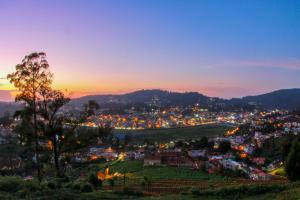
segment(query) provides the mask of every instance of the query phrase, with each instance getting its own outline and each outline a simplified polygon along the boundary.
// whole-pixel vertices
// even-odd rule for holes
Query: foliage
[[[293,143],[293,144],[286,160],[285,166],[285,170],[289,179],[289,180],[293,181],[300,180],[300,144],[299,140],[295,140]]]
[[[150,186],[152,182],[151,181],[147,176],[144,176],[141,184],[143,187],[148,186]]]
[[[248,196],[263,194],[272,192],[276,193],[284,190],[288,187],[285,185],[275,185],[269,184],[271,185],[263,185],[245,186],[247,185],[229,187],[225,187],[217,189],[207,190],[198,190],[194,188],[192,191],[192,194],[198,196],[218,196],[223,198],[227,197],[239,197],[237,198]]]
[[[98,178],[95,173],[90,173],[88,177],[88,182],[95,187],[95,188],[100,186],[101,188],[102,184],[102,181],[98,179]]]
[[[13,176],[1,176],[0,179],[0,191],[3,191],[12,193],[16,192],[22,188],[23,188],[24,181],[21,177]]]
[[[38,102],[42,96],[41,91],[45,88],[49,88],[52,82],[52,74],[48,69],[49,65],[46,59],[46,54],[42,52],[38,53],[33,53],[27,56],[22,60],[21,64],[16,65],[16,70],[12,73],[7,75],[7,78],[14,86],[20,92],[15,96],[15,101],[20,101],[25,103],[25,110],[28,111],[27,114],[33,117],[26,123],[31,123],[33,128],[33,135],[28,137],[34,137],[36,165],[39,181],[41,181],[42,177],[40,160],[39,155],[40,155],[39,146],[39,138],[42,134],[38,129]]]
[[[231,145],[229,141],[221,141],[219,145],[219,151],[223,154],[227,153],[231,148]]]
[[[199,149],[200,148],[204,148],[208,147],[208,138],[205,136],[203,136],[200,140],[198,144]]]
[[[84,193],[91,192],[93,191],[92,185],[88,183],[85,183],[81,185],[80,191]]]

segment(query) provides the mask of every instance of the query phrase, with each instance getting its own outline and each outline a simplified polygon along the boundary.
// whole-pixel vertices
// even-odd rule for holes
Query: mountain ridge
[[[251,104],[259,106],[270,109],[276,108],[285,109],[293,109],[300,108],[300,88],[292,88],[290,89],[282,89],[262,94],[256,95],[247,96],[239,98],[224,99],[217,97],[210,97],[197,92],[175,92],[164,90],[157,89],[143,90],[138,90],[133,92],[122,94],[112,95],[114,94],[104,95],[91,95],[78,98],[71,100],[71,103],[81,102],[91,100],[95,100],[99,103],[124,103],[122,104],[131,103],[143,103],[158,100],[156,101],[161,101],[162,105],[171,104],[180,105],[200,103],[205,104],[215,103],[216,104],[225,104],[234,106],[244,104]]]
[[[212,110],[230,110],[247,106],[253,107],[257,107],[265,109],[276,109],[274,108],[291,110],[300,109],[300,88],[292,88],[290,89],[282,89],[262,94],[247,96],[239,98],[224,99],[217,97],[210,97],[197,92],[178,92],[156,89],[144,89],[124,94],[90,95],[72,99],[68,105],[69,106],[75,106],[80,107],[89,100],[95,100],[100,104],[102,108],[115,109],[115,108],[122,109],[126,107],[137,105],[144,106],[154,105],[158,106],[179,105],[181,106],[199,104],[204,107],[210,108]],[[13,112],[20,107],[20,104],[12,102],[0,102],[0,116],[7,111]]]

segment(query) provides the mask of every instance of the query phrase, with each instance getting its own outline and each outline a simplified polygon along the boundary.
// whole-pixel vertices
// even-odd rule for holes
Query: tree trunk
[[[61,177],[64,175],[61,172],[60,168],[59,157],[57,149],[57,143],[56,136],[54,133],[53,140],[53,152],[55,165],[56,171],[56,175],[57,177]]]
[[[40,183],[42,181],[42,177],[40,165],[39,152],[38,136],[37,125],[36,107],[36,105],[35,101],[34,99],[33,106],[34,107],[33,110],[34,125],[34,129],[35,143],[35,149],[36,161],[37,167],[38,179]]]

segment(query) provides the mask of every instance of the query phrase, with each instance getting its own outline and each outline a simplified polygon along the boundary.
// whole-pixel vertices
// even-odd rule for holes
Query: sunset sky
[[[35,51],[46,51],[48,61],[55,76],[54,87],[71,92],[74,97],[90,94],[125,93],[139,89],[162,89],[178,91],[196,91],[208,95],[229,98],[262,93],[284,88],[300,88],[300,0],[149,0],[43,0],[39,1],[21,0],[0,0],[0,101],[12,100],[11,94],[14,89],[5,78],[8,73],[13,72],[16,64],[20,63],[24,56]]]

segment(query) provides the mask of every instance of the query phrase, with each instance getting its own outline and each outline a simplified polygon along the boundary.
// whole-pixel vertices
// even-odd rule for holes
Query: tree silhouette
[[[70,99],[65,97],[61,91],[56,90],[52,90],[52,89],[48,87],[41,89],[41,100],[39,103],[39,113],[43,119],[42,128],[45,135],[52,146],[51,146],[50,150],[52,150],[56,172],[56,175],[59,177],[63,176],[63,175],[60,163],[60,150],[59,145],[60,141],[64,139],[64,133],[63,128],[65,120],[65,114],[59,112],[62,107],[70,101]]]
[[[294,181],[300,180],[300,143],[298,139],[294,141],[290,151],[286,160],[285,166],[285,170],[289,179],[289,180]]]
[[[38,53],[33,53],[27,56],[22,60],[21,64],[16,65],[16,69],[14,73],[8,74],[7,78],[15,87],[19,92],[16,96],[14,101],[20,101],[25,103],[26,108],[32,116],[30,121],[33,127],[33,135],[35,143],[35,153],[37,172],[39,181],[43,180],[42,179],[41,168],[39,154],[39,138],[41,133],[38,128],[38,121],[37,117],[38,113],[38,106],[37,104],[40,99],[40,92],[42,88],[47,88],[51,85],[52,81],[52,74],[48,69],[49,65],[46,59],[46,54],[42,52]]]
[[[222,141],[221,141],[219,145],[219,151],[223,154],[227,153],[231,148],[231,145],[229,141],[224,141],[226,140]]]

